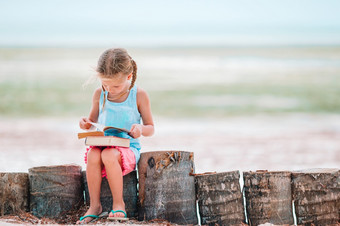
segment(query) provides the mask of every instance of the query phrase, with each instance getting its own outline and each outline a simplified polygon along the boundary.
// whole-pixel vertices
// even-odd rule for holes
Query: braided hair
[[[105,78],[112,78],[119,73],[121,73],[125,75],[130,75],[128,74],[132,73],[132,77],[131,84],[129,88],[130,91],[133,87],[135,83],[137,76],[137,67],[136,63],[131,57],[125,49],[121,48],[115,48],[113,49],[109,49],[104,52],[99,58],[96,70],[99,74]]]

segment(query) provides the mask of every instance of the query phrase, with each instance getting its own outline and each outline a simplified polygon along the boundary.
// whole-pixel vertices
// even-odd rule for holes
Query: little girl
[[[141,147],[138,138],[141,136],[151,136],[154,132],[154,127],[149,98],[146,92],[142,89],[134,85],[137,77],[137,66],[135,62],[129,55],[125,49],[108,49],[100,56],[96,70],[102,86],[94,91],[92,102],[92,106],[88,118],[81,118],[80,123],[80,128],[86,130],[91,128],[91,122],[97,122],[106,126],[111,126],[128,129],[129,135],[125,134],[125,138],[130,138],[130,148],[126,148],[115,146],[104,147],[90,146],[86,154],[85,159],[87,163],[86,175],[90,197],[90,207],[83,217],[76,224],[87,223],[97,218],[102,212],[102,207],[100,201],[100,193],[102,176],[106,176],[110,187],[113,199],[112,210],[109,215],[109,218],[126,218],[125,204],[123,200],[123,176],[129,173],[135,169],[140,157],[140,151]],[[140,124],[142,118],[143,124]]]

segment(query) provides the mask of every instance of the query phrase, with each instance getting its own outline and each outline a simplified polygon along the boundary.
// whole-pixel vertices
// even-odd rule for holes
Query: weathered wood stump
[[[0,216],[10,214],[14,214],[22,212],[29,212],[29,188],[28,173],[0,173]]]
[[[244,182],[244,187],[246,202],[246,208],[248,219],[250,225],[257,225],[265,223],[270,223],[279,225],[286,224],[292,225],[294,223],[292,211],[291,175],[291,172],[277,172],[258,171],[254,172],[243,172]]]
[[[139,163],[139,199],[140,203],[139,212],[139,220],[165,219],[173,223],[182,224],[197,224],[197,219],[195,193],[195,189],[194,176],[188,175],[194,172],[193,152],[175,151],[159,151],[157,152],[150,152],[142,153]]]
[[[292,189],[296,215],[298,224],[309,225],[336,225],[340,220],[340,169],[311,169],[309,170],[305,170],[292,172]]]
[[[243,202],[243,198],[240,186],[239,181],[240,176],[239,171],[228,172],[211,174],[203,174],[195,176],[196,186],[196,194],[198,202],[201,221],[202,225],[242,225],[245,220],[245,216]]]
[[[125,204],[126,211],[129,218],[137,218],[138,214],[137,205],[138,198],[137,193],[137,175],[136,171],[133,171],[123,177],[123,197]],[[109,185],[109,184],[106,178],[103,178],[102,181],[100,198],[103,209],[103,211],[107,211],[108,212],[112,209],[112,205],[113,201],[111,191]],[[85,196],[86,204],[89,205],[90,203],[90,198],[88,188],[86,175],[86,171],[83,171],[83,180],[85,191]]]
[[[68,211],[79,208],[83,201],[83,192],[82,181],[81,166],[75,165],[61,165],[57,166],[48,166],[29,168],[30,192],[30,209],[33,214],[38,217],[42,217],[57,218]]]

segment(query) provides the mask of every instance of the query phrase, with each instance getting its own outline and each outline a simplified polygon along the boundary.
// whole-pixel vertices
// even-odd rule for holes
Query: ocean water
[[[136,0],[120,1],[110,1],[106,0],[98,2],[92,0],[82,1],[50,0],[52,1],[35,0],[24,2],[17,0],[3,1],[0,8],[0,46],[114,46],[137,47],[164,46],[232,46],[267,45],[340,45],[340,17],[338,11],[340,3],[334,0],[316,1],[302,1],[284,0],[274,1],[266,0],[252,1],[248,0],[236,1],[221,1],[207,2],[202,0],[196,1],[190,0],[185,2],[178,0],[167,2],[162,2],[151,0],[141,2]]]

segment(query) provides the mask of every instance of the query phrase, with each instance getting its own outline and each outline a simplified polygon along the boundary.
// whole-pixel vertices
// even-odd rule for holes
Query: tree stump
[[[136,171],[133,171],[123,177],[123,197],[125,204],[126,211],[129,218],[137,218],[138,214],[137,203],[138,199],[137,192],[137,175]],[[109,184],[106,178],[102,179],[101,187],[101,191],[100,198],[103,209],[103,211],[107,211],[108,212],[112,209],[112,205],[113,201],[111,191],[109,185]],[[88,188],[86,175],[86,171],[83,171],[83,181],[85,189],[85,196],[86,204],[89,205],[90,203],[90,198]]]
[[[157,152],[150,152],[142,153],[139,163],[139,199],[140,203],[139,214],[139,220],[165,219],[173,223],[182,224],[197,224],[197,219],[195,193],[195,189],[194,176],[188,175],[194,172],[193,152],[175,151],[159,151]]]
[[[29,190],[28,173],[0,173],[0,216],[19,213],[24,212],[29,212],[29,203],[28,199],[29,195]]]
[[[61,166],[56,166],[34,167],[29,169],[30,191],[31,196],[30,199],[30,209],[33,214],[38,217],[42,217],[57,218],[68,211],[79,208],[83,201],[83,194],[81,166],[75,165],[59,165]]]
[[[296,171],[292,173],[292,189],[296,215],[298,224],[309,225],[336,225],[340,220],[340,169],[311,169],[309,170]]]
[[[291,175],[291,172],[277,172],[258,171],[254,172],[243,172],[244,182],[244,187],[246,202],[246,208],[248,219],[250,225],[257,225],[265,223],[269,223],[281,225],[286,224],[292,225],[294,223],[292,211]]]
[[[211,174],[203,174],[195,176],[196,186],[196,194],[198,202],[199,207],[199,211],[202,225],[242,225],[245,220],[245,216],[243,202],[243,198],[240,186],[239,181],[240,176],[239,171],[228,172]]]

